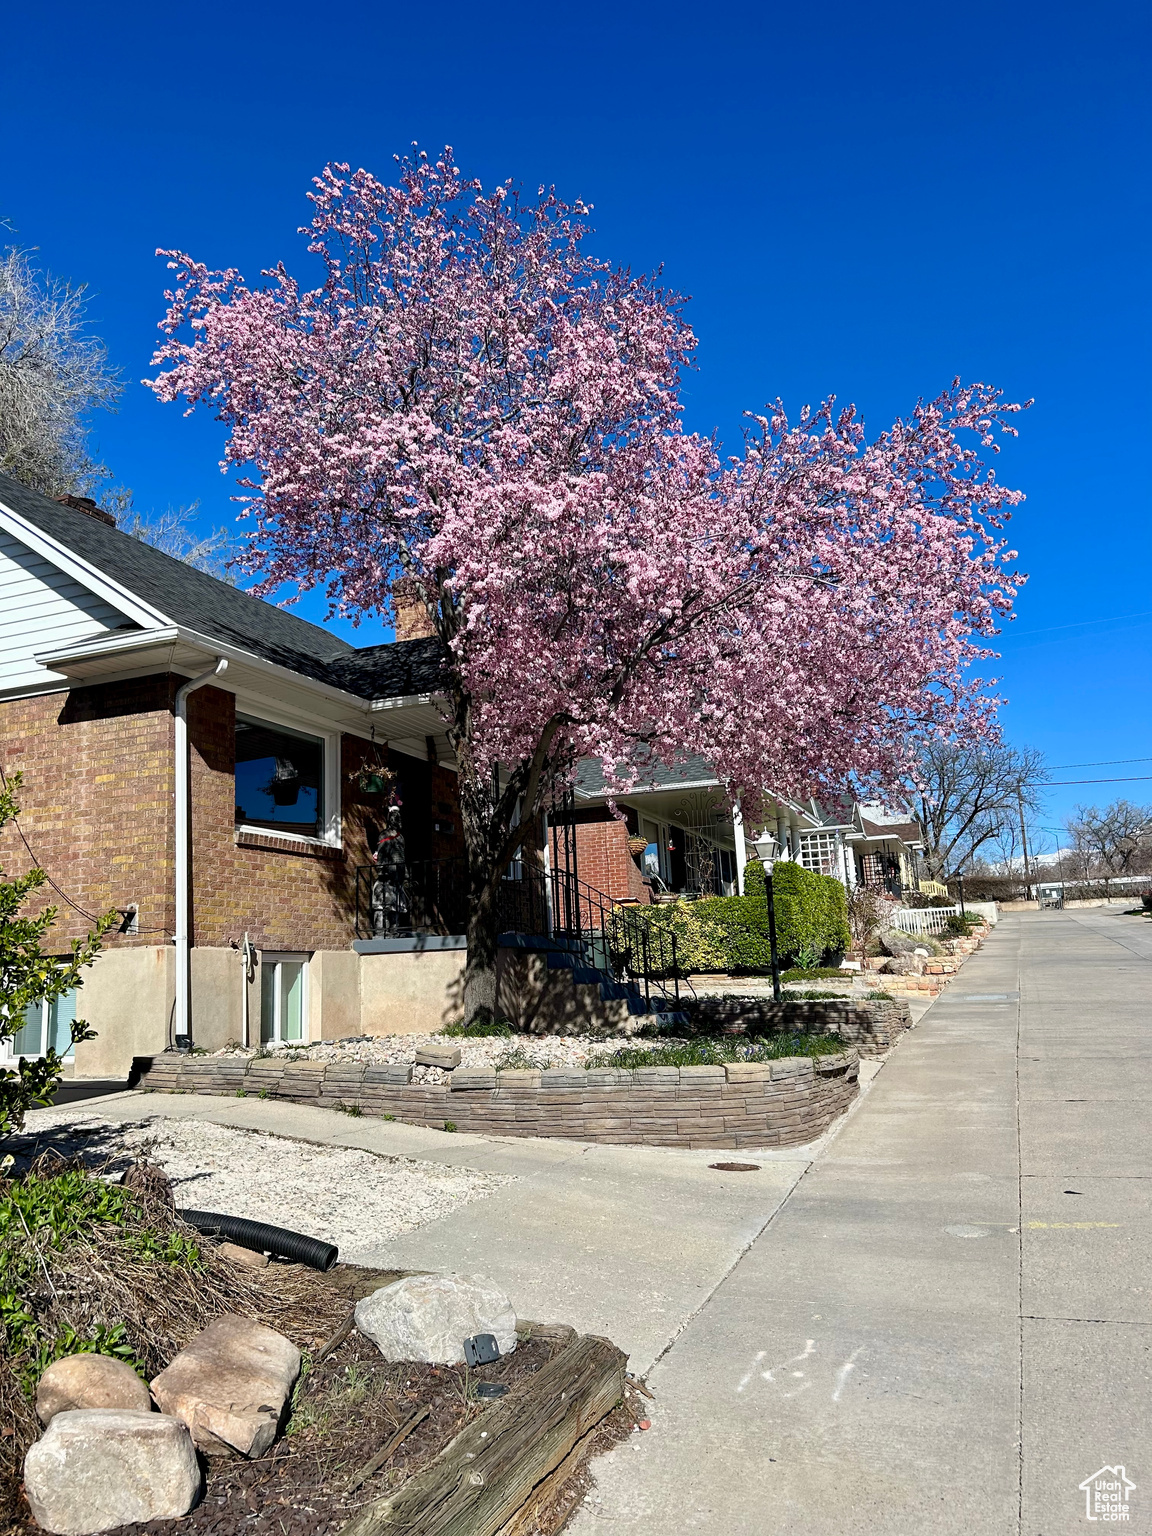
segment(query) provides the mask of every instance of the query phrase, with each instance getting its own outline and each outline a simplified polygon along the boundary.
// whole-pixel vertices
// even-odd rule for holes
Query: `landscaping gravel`
[[[88,1163],[116,1176],[131,1160],[145,1155],[162,1166],[173,1183],[177,1207],[221,1212],[277,1225],[337,1244],[342,1260],[353,1262],[379,1251],[380,1244],[439,1219],[509,1183],[509,1177],[354,1149],[334,1148],[201,1121],[151,1117],[130,1123],[111,1123],[97,1113],[65,1108],[34,1111],[28,1115],[25,1132],[5,1149],[26,1156],[52,1148],[66,1156],[80,1153]]]
[[[450,1037],[439,1034],[415,1034],[374,1037],[358,1037],[304,1046],[281,1045],[262,1048],[261,1054],[327,1063],[354,1062],[372,1065],[413,1063],[418,1050],[427,1046],[460,1048],[462,1068],[490,1068],[515,1053],[518,1066],[524,1056],[538,1067],[584,1067],[589,1057],[625,1044],[631,1047],[652,1048],[668,1043],[668,1036],[648,1041],[631,1038],[599,1035],[486,1037],[477,1039]],[[437,1067],[415,1066],[412,1082],[435,1084],[448,1081],[450,1073]],[[257,1050],[231,1046],[215,1054],[223,1056],[256,1056]]]

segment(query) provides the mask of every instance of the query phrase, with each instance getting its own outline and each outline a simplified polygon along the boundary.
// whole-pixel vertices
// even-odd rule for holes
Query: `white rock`
[[[151,1383],[152,1392],[161,1410],[186,1422],[197,1446],[210,1455],[234,1451],[249,1457],[260,1457],[273,1441],[289,1394],[300,1370],[301,1356],[295,1345],[273,1330],[235,1314],[217,1318],[188,1344]]]
[[[42,1528],[59,1536],[85,1536],[135,1522],[182,1517],[192,1508],[200,1492],[201,1476],[189,1429],[181,1420],[157,1413],[120,1409],[80,1409],[57,1413],[42,1438],[28,1450],[24,1465],[25,1490],[34,1518]]]
[[[152,1405],[147,1385],[126,1362],[104,1355],[86,1353],[61,1358],[50,1365],[41,1376],[37,1389],[36,1410],[45,1426],[59,1413],[79,1409],[128,1409],[150,1413]]]
[[[446,1275],[420,1275],[407,1277],[380,1289],[356,1303],[355,1322],[360,1332],[373,1340],[387,1360],[458,1364],[464,1360],[463,1340],[478,1333],[493,1333],[502,1355],[512,1352],[516,1343],[515,1313],[506,1295],[491,1283],[480,1279]]]

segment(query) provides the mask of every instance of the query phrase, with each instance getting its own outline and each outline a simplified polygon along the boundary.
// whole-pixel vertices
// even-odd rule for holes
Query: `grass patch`
[[[541,1068],[541,1063],[528,1055],[523,1048],[518,1045],[502,1053],[495,1061],[495,1067],[496,1071],[507,1070],[537,1070]]]
[[[508,1038],[513,1036],[514,1032],[510,1024],[504,1020],[490,1020],[469,1023],[457,1022],[446,1025],[439,1031],[440,1035],[452,1038]]]
[[[673,1066],[720,1065],[742,1062],[761,1062],[797,1056],[816,1057],[838,1053],[846,1047],[838,1035],[787,1034],[770,1036],[752,1041],[734,1038],[706,1039],[665,1044],[649,1049],[633,1046],[622,1047],[613,1052],[596,1054],[588,1059],[587,1068],[613,1068],[632,1069],[650,1066]]]
[[[789,991],[783,1001],[847,1000],[844,993],[829,990],[811,989]]]
[[[781,979],[785,982],[829,979],[848,980],[851,974],[844,971],[837,967],[821,967],[809,968],[793,967],[781,972]]]

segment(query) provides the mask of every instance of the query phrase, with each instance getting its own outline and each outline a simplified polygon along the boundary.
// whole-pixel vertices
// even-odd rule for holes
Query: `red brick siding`
[[[155,676],[0,702],[0,751],[6,772],[23,769],[20,825],[37,860],[76,904],[92,914],[139,904],[139,936],[108,935],[108,947],[163,943],[173,932],[173,700],[176,683],[169,675]],[[51,948],[88,931],[91,924],[48,889],[45,895],[60,908]],[[11,873],[24,872],[32,862],[11,823],[0,836],[0,863]]]
[[[350,776],[373,755],[371,744],[349,735],[342,738],[341,765],[343,848],[329,850],[267,834],[239,834],[235,831],[235,706],[232,694],[208,685],[190,696],[188,703],[189,733],[191,743],[193,940],[199,946],[222,946],[248,931],[256,947],[275,950],[345,949],[354,937],[354,870],[370,860],[363,823],[373,815],[372,797],[361,797]]]
[[[631,898],[646,902],[651,897],[637,862],[628,849],[629,827],[625,821],[616,819],[606,810],[579,813],[576,828],[576,844],[579,878],[591,887],[617,899]]]

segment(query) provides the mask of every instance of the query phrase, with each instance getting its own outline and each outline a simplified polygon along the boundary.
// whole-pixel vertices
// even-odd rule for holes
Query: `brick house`
[[[51,935],[62,951],[98,914],[115,907],[123,919],[83,984],[82,1011],[99,1038],[76,1049],[75,1071],[86,1076],[123,1075],[134,1056],[162,1050],[183,1032],[209,1050],[238,1039],[314,1039],[437,1026],[461,972],[463,940],[355,944],[358,896],[362,929],[371,896],[371,857],[389,812],[373,772],[390,769],[399,787],[407,860],[432,868],[451,863],[463,851],[455,777],[433,694],[440,667],[439,642],[422,636],[362,649],[124,534],[91,503],[59,504],[0,476],[0,766],[24,771],[19,827],[7,827],[0,852],[4,868],[18,873],[34,859],[47,870],[61,915]],[[35,1054],[65,1038],[74,999],[63,999],[51,1016],[29,1018],[6,1054]]]
[[[730,801],[708,762],[689,755],[671,766],[657,762],[642,769],[637,785],[614,799],[620,818],[613,814],[608,791],[598,764],[582,763],[575,785],[576,850],[580,877],[618,900],[645,902],[673,895],[741,894],[748,851],[739,809]],[[862,861],[877,852],[886,857],[909,828],[885,825],[882,837],[863,813],[885,817],[878,807],[826,809],[813,800],[803,804],[780,795],[770,796],[764,818],[766,828],[776,837],[781,858],[796,860],[811,871],[834,876],[851,888],[874,874],[875,863]]]
[[[454,764],[436,699],[443,653],[416,610],[399,605],[396,642],[362,648],[131,538],[90,501],[54,502],[0,475],[0,768],[24,772],[19,823],[0,834],[0,863],[15,873],[38,861],[52,880],[60,952],[110,907],[121,915],[99,961],[85,974],[80,1011],[98,1033],[74,1051],[77,1076],[124,1076],[133,1061],[180,1042],[214,1050],[231,1040],[291,1042],[434,1029],[458,1012],[465,950],[461,871],[463,846]],[[591,888],[576,904],[576,929],[621,923],[615,904],[742,889],[746,849],[740,820],[707,764],[690,757],[672,768],[654,767],[612,810],[602,776],[588,763],[551,821],[544,858]],[[501,951],[503,1009],[532,1027],[604,1021],[602,1004],[640,1013],[664,1006],[629,976],[598,974],[591,949],[568,971],[537,940],[557,934],[556,903],[542,912],[527,859],[508,872],[509,909],[523,916]],[[769,821],[787,856],[853,883],[859,872],[850,850],[872,827],[777,797]],[[29,1016],[0,1060],[65,1045],[78,997]],[[384,877],[372,854],[390,841],[399,849],[399,875]]]

